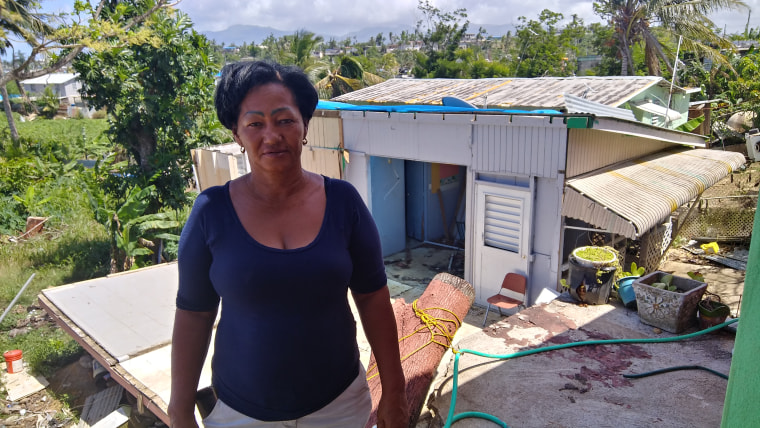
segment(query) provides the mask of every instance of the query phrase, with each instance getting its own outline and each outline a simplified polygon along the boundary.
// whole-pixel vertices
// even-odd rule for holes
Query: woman
[[[328,427],[364,427],[372,409],[364,369],[359,361],[355,323],[346,296],[349,287],[378,364],[383,392],[378,411],[378,427],[407,427],[409,419],[394,318],[390,302],[377,230],[369,213],[355,189],[347,183],[302,170],[300,159],[310,120],[318,102],[317,92],[304,73],[297,68],[262,62],[241,62],[224,67],[214,100],[220,122],[230,130],[251,164],[251,172],[222,186],[212,187],[199,195],[181,237],[179,252],[179,285],[172,346],[172,381],[169,411],[172,427],[195,427],[194,402],[200,374],[220,301],[222,309],[216,332],[211,381],[219,401],[204,422],[205,427]]]

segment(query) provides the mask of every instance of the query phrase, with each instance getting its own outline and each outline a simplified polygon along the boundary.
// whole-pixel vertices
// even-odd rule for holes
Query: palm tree
[[[645,51],[645,62],[650,75],[661,76],[660,61],[661,59],[672,72],[672,67],[664,48],[654,31],[658,27],[675,39],[683,35],[683,48],[709,58],[715,62],[728,65],[724,56],[720,54],[719,49],[731,49],[730,41],[720,36],[713,30],[715,26],[707,15],[725,9],[735,10],[749,7],[741,0],[599,0],[594,3],[594,12],[606,19],[615,30],[615,36],[619,43],[619,51],[621,58],[621,75],[635,74],[632,53],[632,48],[635,43],[643,43]]]
[[[347,56],[342,56],[339,61],[337,68],[332,69],[323,67],[317,68],[311,71],[310,75],[314,76],[326,73],[326,76],[319,80],[315,85],[322,99],[327,99],[336,97],[346,93],[379,83],[386,80],[375,74],[365,71],[361,64],[354,58]]]
[[[35,35],[42,34],[48,34],[54,30],[41,18],[41,15],[32,10],[37,4],[31,0],[0,0],[0,55],[5,55],[8,48],[14,48],[10,36],[17,36],[28,42],[35,39]],[[11,105],[5,83],[0,86],[0,92],[10,131],[13,142],[18,141],[19,135],[11,113]],[[0,60],[0,77],[2,77],[5,73]]]
[[[311,68],[318,62],[312,54],[323,42],[323,38],[305,30],[298,30],[295,34],[285,37],[285,48],[282,54],[284,62],[296,65],[307,72]]]

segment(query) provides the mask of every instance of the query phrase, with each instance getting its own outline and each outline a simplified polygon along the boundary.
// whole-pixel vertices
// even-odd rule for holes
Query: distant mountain
[[[287,31],[279,30],[269,27],[265,27],[253,25],[235,25],[221,31],[210,31],[202,32],[208,39],[213,40],[218,44],[223,44],[227,46],[232,45],[240,45],[244,43],[250,44],[254,42],[259,44],[272,34],[276,38],[292,34],[296,31]]]
[[[254,43],[259,44],[272,34],[275,38],[294,34],[296,30],[288,31],[254,25],[235,25],[221,31],[210,31],[202,32],[208,39],[213,40],[218,44],[233,45],[249,44]],[[385,39],[385,44],[389,43],[389,34],[399,35],[404,31],[411,33],[415,30],[411,26],[398,25],[390,27],[370,27],[340,35],[314,32],[326,41],[333,39],[339,42],[347,38],[361,42],[366,42],[371,38],[382,32]],[[470,23],[468,32],[475,33],[482,26],[489,36],[500,37],[510,31],[513,35],[515,31],[514,26],[505,24],[501,25],[495,24],[478,24]]]
[[[516,29],[514,25],[508,24],[477,24],[471,23],[468,28],[468,32],[472,33],[476,33],[481,26],[485,30],[488,35],[494,37],[500,37],[507,34],[507,33],[511,33],[511,35],[515,35]]]

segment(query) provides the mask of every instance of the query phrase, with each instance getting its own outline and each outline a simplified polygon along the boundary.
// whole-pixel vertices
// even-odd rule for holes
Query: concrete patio
[[[671,342],[582,346],[540,353],[514,359],[487,358],[468,353],[460,354],[456,403],[452,415],[474,412],[490,415],[513,427],[576,427],[580,426],[671,427],[714,427],[720,424],[727,383],[725,379],[703,370],[680,370],[638,379],[626,379],[622,374],[633,374],[679,366],[702,366],[727,375],[730,367],[735,334],[730,327],[691,339]],[[677,336],[643,324],[635,310],[625,308],[617,300],[605,305],[580,307],[565,294],[552,302],[528,308],[508,317],[501,317],[494,310],[489,314],[486,327],[482,328],[485,309],[473,305],[454,339],[454,349],[497,355],[503,355],[534,348],[591,340],[671,338]],[[434,269],[451,262],[453,250],[437,250],[426,244],[406,253],[400,270],[388,263],[389,280],[393,299],[402,298],[408,303],[423,294],[425,275],[434,275]],[[441,427],[449,417],[452,400],[454,354],[450,349],[444,355],[416,427]],[[703,269],[711,291],[732,304],[732,314],[743,289],[743,271],[713,269],[708,266]],[[456,423],[456,427],[488,427],[497,425],[484,419],[467,418]],[[678,273],[685,269],[693,269],[693,265],[664,263],[661,267]],[[360,336],[364,360],[369,358],[368,347]],[[682,334],[699,331],[695,326]]]

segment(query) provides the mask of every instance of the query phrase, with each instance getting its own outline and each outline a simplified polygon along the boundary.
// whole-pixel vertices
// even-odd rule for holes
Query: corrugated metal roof
[[[676,209],[689,201],[745,163],[744,156],[738,153],[704,149],[680,149],[661,152],[605,168],[581,177],[568,180],[561,215],[582,220],[611,232],[635,239],[667,219]]]
[[[597,116],[612,117],[632,121],[636,121],[636,118],[631,110],[609,106],[595,102],[570,94],[563,94],[566,108],[568,113],[590,113]]]
[[[479,107],[520,108],[565,108],[565,103],[563,94],[567,93],[591,101],[614,107],[618,107],[636,95],[654,85],[670,86],[668,82],[660,77],[650,76],[615,76],[603,77],[592,76],[586,77],[499,78],[481,79],[404,79],[396,78],[334,98],[333,101],[352,103],[387,104],[427,104],[440,105],[443,97],[456,97]]]
[[[61,84],[66,83],[77,78],[77,74],[73,73],[52,73],[50,74],[44,75],[36,78],[24,80],[20,83],[27,85],[38,84],[48,85],[57,84]]]

